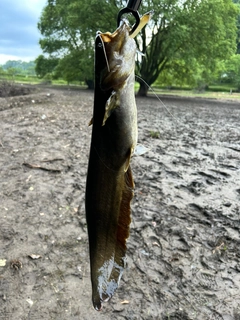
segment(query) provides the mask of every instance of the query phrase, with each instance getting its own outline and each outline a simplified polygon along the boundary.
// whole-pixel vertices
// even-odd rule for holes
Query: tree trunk
[[[85,81],[88,87],[88,89],[93,90],[94,88],[94,82],[95,81],[91,80],[86,79]]]
[[[145,83],[141,81],[142,82],[138,82],[140,83],[140,87],[138,92],[137,95],[138,96],[142,97],[146,97],[147,95],[148,90],[149,88],[146,83]]]

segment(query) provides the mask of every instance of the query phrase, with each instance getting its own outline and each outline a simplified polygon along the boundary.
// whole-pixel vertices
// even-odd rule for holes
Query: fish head
[[[119,89],[123,86],[130,75],[134,74],[135,64],[136,44],[134,40],[131,36],[131,29],[127,21],[128,20],[122,20],[120,25],[115,32],[98,33],[99,38],[100,37],[102,45],[102,50],[104,51],[106,63],[101,72],[101,78],[100,85],[102,90],[105,91],[110,89],[115,90]]]
[[[131,76],[135,77],[134,76],[135,65],[136,45],[134,38],[148,22],[151,19],[153,12],[145,13],[141,18],[137,28],[132,29],[129,24],[127,19],[121,20],[119,27],[112,33],[108,32],[104,33],[98,32],[97,35],[98,41],[96,41],[96,44],[101,46],[103,52],[105,57],[105,66],[102,67],[99,85],[103,91],[110,90],[118,90],[126,84],[126,80]],[[97,56],[96,59],[97,62]]]

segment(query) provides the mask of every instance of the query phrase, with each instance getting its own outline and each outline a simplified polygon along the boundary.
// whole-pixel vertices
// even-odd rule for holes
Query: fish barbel
[[[120,25],[114,33],[102,33],[98,32],[95,43],[95,85],[92,135],[88,168],[86,188],[86,215],[88,231],[91,269],[92,295],[93,306],[97,310],[101,310],[103,301],[109,300],[117,288],[125,266],[126,240],[129,235],[129,228],[131,220],[131,214],[130,203],[133,196],[134,183],[130,166],[130,160],[137,142],[137,112],[134,93],[136,44],[133,38],[148,21],[149,17],[144,14],[140,27],[131,34],[131,29],[126,20],[122,21]]]

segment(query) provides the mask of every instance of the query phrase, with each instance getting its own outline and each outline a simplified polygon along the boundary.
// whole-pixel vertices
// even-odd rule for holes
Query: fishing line
[[[103,39],[101,37],[101,33],[99,30],[98,35],[99,36],[102,46],[104,55],[108,71],[109,73],[110,71],[110,67],[109,65],[107,56],[105,47]],[[100,46],[100,43],[97,45]]]
[[[197,128],[192,129],[190,124],[188,129],[185,124],[180,120],[174,116],[168,108],[156,93],[153,88],[149,85],[148,84],[143,78],[135,74],[135,77],[139,79],[150,89],[153,94],[158,100],[162,105],[164,108],[173,119],[174,120],[178,123],[182,125],[189,130],[190,129],[195,133],[202,134],[202,132],[196,129]]]
[[[151,91],[158,100],[162,105],[164,108],[174,120],[184,126],[184,128],[188,128],[187,129],[190,133],[190,130],[194,133],[201,135],[204,133],[195,127],[193,129],[189,123],[189,128],[186,127],[186,124],[185,124],[173,115],[166,105],[163,102],[160,98],[156,93],[152,87],[148,85],[148,84],[144,79],[137,75],[135,75],[135,77],[141,80]],[[236,200],[231,198],[232,197],[226,197],[225,195],[225,198],[236,203],[237,202]],[[159,132],[160,134],[160,129]]]
[[[137,75],[135,75],[135,77],[141,80],[152,92],[156,98],[157,98],[164,108],[170,115],[175,121],[180,123],[183,124],[180,120],[175,117],[163,102],[156,93],[150,85],[148,85],[148,84],[144,79]]]

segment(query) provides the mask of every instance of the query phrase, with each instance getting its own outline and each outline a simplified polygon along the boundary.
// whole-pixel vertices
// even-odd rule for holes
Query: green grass
[[[220,99],[229,99],[240,100],[240,93],[236,92],[236,88],[228,84],[218,85],[220,84],[215,84],[209,86],[207,90],[203,91],[198,91],[187,86],[183,87],[171,87],[171,89],[167,88],[163,86],[152,86],[152,89],[149,89],[148,94],[151,96],[155,94],[160,95],[173,95],[185,97],[198,97]],[[65,86],[68,87],[70,85],[72,89],[85,89],[88,87],[82,82],[76,81],[69,84],[65,81],[63,79],[53,80],[48,84],[44,79],[39,79],[38,77],[34,76],[15,75],[14,77],[6,75],[0,75],[0,81],[3,80],[14,81],[17,83],[30,84],[34,85],[35,84],[44,84],[52,86],[54,88],[60,88]],[[135,92],[137,92],[139,88],[139,83],[135,82]]]
[[[160,86],[152,85],[147,94],[151,96],[155,94],[160,95],[173,95],[185,97],[200,97],[204,98],[221,99],[234,99],[240,100],[240,93],[236,91],[238,90],[236,88],[229,84],[225,84],[221,85],[219,84],[215,84],[217,85],[210,85],[207,90],[199,91],[195,89],[193,89],[187,86],[181,87],[174,87],[168,88],[165,86]],[[135,83],[135,92],[137,92],[139,88],[139,83]]]
[[[231,92],[229,88],[230,87],[222,86],[210,86],[209,90],[203,91],[198,91],[184,88],[172,89],[171,90],[164,88],[153,87],[154,92],[150,89],[148,92],[149,95],[154,95],[154,93],[158,95],[173,95],[185,97],[199,97],[203,98],[220,99],[234,99],[240,100],[240,93],[232,90],[232,94]]]
[[[32,84],[30,85],[39,84],[43,84],[57,86],[68,86],[68,85],[76,87],[74,86],[76,86],[80,88],[86,88],[86,85],[82,82],[76,81],[69,84],[65,80],[61,79],[53,80],[48,81],[50,80],[41,79],[36,76],[32,76],[18,75],[13,76],[4,74],[5,75],[0,75],[0,81],[3,80],[10,81],[10,82],[14,81],[15,83]]]
[[[150,133],[149,133],[151,137],[151,138],[158,139],[160,138],[160,133],[157,131],[150,131]]]
[[[208,91],[219,92],[224,92],[229,93],[232,89],[232,92],[237,92],[237,87],[236,89],[233,85],[229,84],[225,84],[223,85],[210,85]]]

